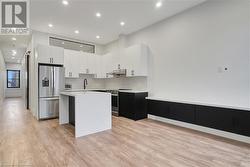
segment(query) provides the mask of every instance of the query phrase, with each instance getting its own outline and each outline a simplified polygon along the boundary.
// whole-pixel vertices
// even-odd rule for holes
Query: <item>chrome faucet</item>
[[[86,85],[88,85],[88,83],[87,79],[84,79],[84,89],[86,89]]]

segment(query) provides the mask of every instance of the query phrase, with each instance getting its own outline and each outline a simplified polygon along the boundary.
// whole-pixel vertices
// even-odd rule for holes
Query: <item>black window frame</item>
[[[7,72],[7,80],[6,78],[7,82],[7,88],[13,89],[11,88],[15,89],[20,88],[20,83],[21,85],[20,79],[21,81],[20,74],[20,70],[12,70],[8,69]],[[8,84],[9,79],[8,74],[9,71],[13,71],[18,72],[18,79],[19,77],[18,81],[19,85],[18,83],[18,87],[9,87]]]

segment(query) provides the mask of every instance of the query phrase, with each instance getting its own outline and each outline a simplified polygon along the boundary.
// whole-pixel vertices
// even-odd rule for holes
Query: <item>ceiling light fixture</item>
[[[48,24],[49,27],[53,27],[53,24],[49,23],[51,24]]]
[[[101,13],[97,12],[96,15],[96,17],[100,18],[101,17]]]
[[[125,25],[125,22],[121,21],[123,22],[120,22],[120,25],[123,26]]]
[[[98,39],[100,39],[100,36],[98,35],[95,37]]]
[[[63,0],[62,3],[63,5],[67,6],[69,4],[67,0]]]
[[[16,38],[14,37],[11,38],[13,39],[11,40],[16,41]]]
[[[16,53],[16,50],[12,50],[12,54],[13,56],[16,55],[17,51]]]
[[[12,59],[15,59],[13,56]]]
[[[63,45],[66,43],[62,42]]]
[[[162,2],[160,1],[158,1],[155,5],[156,8],[160,8],[162,6]]]
[[[81,49],[83,46],[84,45],[80,45]]]
[[[75,34],[79,34],[79,30],[75,30],[75,32],[74,30]]]

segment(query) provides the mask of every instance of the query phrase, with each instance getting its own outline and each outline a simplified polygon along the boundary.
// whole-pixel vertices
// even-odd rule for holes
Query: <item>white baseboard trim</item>
[[[214,129],[201,126],[192,124],[179,121],[177,121],[161,117],[148,114],[148,118],[150,119],[159,121],[171,124],[178,126],[187,128],[203,132],[211,134],[222,137],[238,141],[250,144],[250,137],[247,137],[245,136],[232,133],[219,130]]]

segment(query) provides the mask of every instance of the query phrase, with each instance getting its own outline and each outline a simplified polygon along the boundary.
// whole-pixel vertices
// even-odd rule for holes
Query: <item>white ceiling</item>
[[[23,57],[27,47],[28,43],[30,40],[30,36],[24,35],[13,36],[5,35],[1,35],[0,38],[0,49],[2,52],[6,63],[20,63],[20,62]],[[14,50],[16,51],[16,55],[14,56],[12,54],[12,50]],[[13,42],[12,37],[15,37],[16,39],[16,41],[14,41]],[[14,57],[15,58],[13,60],[12,57]]]
[[[3,52],[4,58],[6,63],[21,63],[22,60],[26,51],[26,48],[15,48],[17,49],[12,49],[16,51],[16,55],[14,57],[12,54],[12,50],[10,49],[2,49],[2,54]]]
[[[156,8],[154,4],[160,0],[68,0],[69,4],[68,6],[64,6],[61,0],[31,0],[30,14],[31,20],[31,29],[43,32],[55,34],[67,37],[99,44],[106,44],[117,39],[120,34],[129,34],[139,30],[176,14],[206,1],[207,0],[162,0],[162,5],[160,8]],[[16,36],[16,41],[11,40],[12,36],[2,36],[0,38],[0,48],[3,52],[6,62],[13,62],[17,63],[23,56],[31,36]],[[16,50],[17,52],[14,59],[12,59],[12,50]],[[96,12],[100,12],[102,15],[100,19],[95,16]],[[125,22],[125,26],[121,27],[120,24],[121,20]],[[48,27],[49,23],[53,24],[52,28]],[[79,34],[74,33],[75,30],[79,30]],[[98,34],[101,38],[99,39],[95,39]]]
[[[77,39],[101,44],[105,44],[117,39],[120,34],[127,34],[131,33],[155,23],[166,18],[174,15],[182,11],[192,7],[205,1],[206,0],[162,0],[162,7],[158,8],[155,8],[155,4],[158,0],[68,0],[70,5],[66,6],[62,5],[62,0],[31,0],[31,28],[38,31],[47,32],[64,36]],[[95,15],[96,11],[102,14],[101,18],[97,18]],[[120,21],[126,22],[124,27],[120,27]],[[48,27],[49,22],[53,24],[53,28]],[[80,30],[79,34],[74,33],[75,30]],[[102,38],[96,39],[97,34]]]

